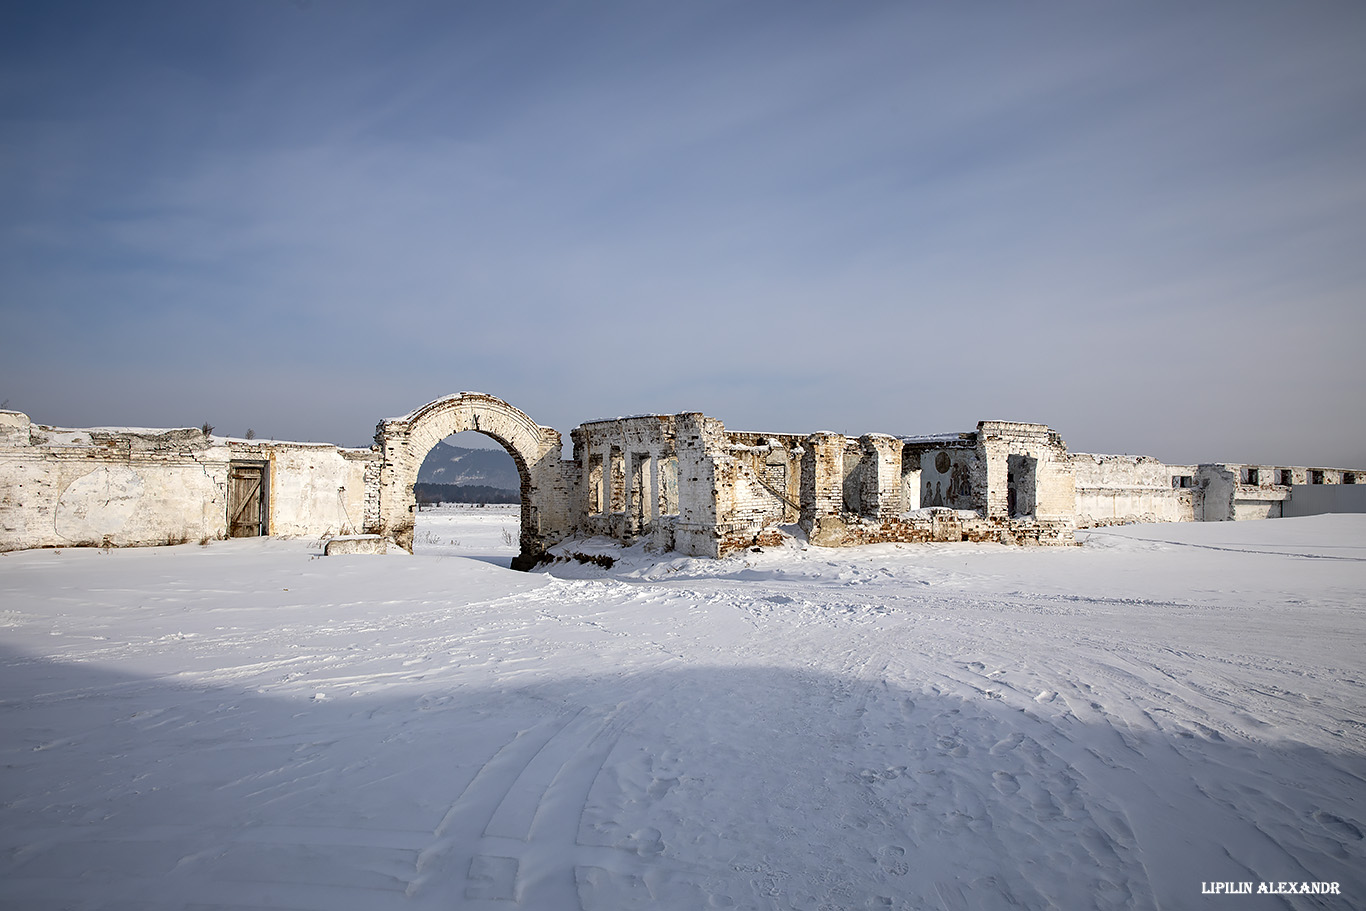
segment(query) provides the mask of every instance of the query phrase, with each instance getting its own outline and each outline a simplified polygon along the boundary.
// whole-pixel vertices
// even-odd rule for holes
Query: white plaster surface
[[[366,469],[377,457],[373,453],[325,445],[205,437],[199,430],[119,428],[73,429],[26,424],[27,418],[14,412],[0,413],[4,427],[29,426],[29,433],[11,433],[0,440],[0,551],[40,547],[151,545],[217,539],[227,535],[227,480],[231,462],[266,463],[270,534],[315,536],[361,530],[367,503]]]
[[[60,496],[55,510],[55,526],[58,535],[74,542],[99,541],[105,536],[112,536],[123,530],[141,504],[145,490],[145,485],[141,476],[129,466],[99,467],[72,482]]]

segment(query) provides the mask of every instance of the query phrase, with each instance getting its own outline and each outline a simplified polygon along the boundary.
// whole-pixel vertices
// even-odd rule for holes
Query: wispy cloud
[[[601,414],[699,408],[746,427],[908,431],[967,427],[983,416],[1052,420],[1075,444],[1183,459],[1245,457],[1338,461],[1366,453],[1360,434],[1352,344],[1366,326],[1359,238],[1366,235],[1366,127],[1358,111],[1366,80],[1358,44],[1366,14],[1350,6],[1315,9],[1250,4],[992,10],[895,4],[447,5],[132,4],[70,12],[12,6],[0,49],[0,312],[29,341],[0,371],[1,393],[42,421],[162,424],[187,411],[274,413],[275,433],[358,442],[381,416],[457,388],[485,388],[562,428]],[[1295,416],[1277,418],[1305,441],[1273,441],[1265,416],[1226,407],[1226,389],[1261,387]],[[215,370],[184,372],[211,351],[257,381],[227,389]],[[319,376],[351,405],[320,406]]]

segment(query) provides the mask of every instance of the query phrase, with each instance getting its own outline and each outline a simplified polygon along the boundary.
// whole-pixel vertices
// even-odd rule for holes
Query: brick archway
[[[417,507],[413,489],[422,463],[435,444],[452,434],[467,431],[481,432],[501,444],[512,455],[521,480],[521,503],[520,554],[513,562],[513,569],[529,569],[548,544],[542,524],[554,510],[562,439],[556,430],[536,424],[527,414],[492,395],[466,392],[440,398],[401,417],[380,422],[375,437],[383,455],[379,489],[379,528],[373,529],[411,552]]]

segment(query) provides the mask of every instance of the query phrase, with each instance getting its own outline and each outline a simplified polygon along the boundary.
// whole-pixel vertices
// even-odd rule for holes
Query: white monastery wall
[[[647,415],[584,423],[573,431],[574,458],[562,460],[559,434],[498,398],[480,393],[457,393],[378,425],[375,447],[364,451],[319,444],[210,437],[198,429],[65,429],[33,424],[22,412],[0,411],[0,549],[181,543],[243,534],[376,536],[408,550],[414,525],[413,485],[422,459],[441,438],[466,429],[486,433],[510,452],[522,479],[521,551],[513,567],[530,568],[554,544],[571,536],[599,536],[709,558],[778,540],[777,526],[799,523],[814,545],[835,546],[885,542],[984,541],[1019,544],[1067,544],[1078,527],[1145,521],[1227,521],[1366,508],[1365,471],[1242,464],[1168,465],[1149,457],[1072,454],[1056,432],[1041,424],[983,420],[973,432],[917,437],[819,432],[805,435],[735,432],[703,414]]]
[[[1090,527],[1138,522],[1194,521],[1196,492],[1193,486],[1196,469],[1191,466],[1171,466],[1146,456],[1077,454],[1070,456],[1075,482],[1075,511],[1078,527]]]
[[[285,535],[326,535],[358,530],[366,509],[366,469],[377,456],[368,450],[342,450],[331,445],[232,440],[205,435],[201,430],[71,429],[35,425],[18,412],[0,412],[0,550],[73,546],[131,546],[196,542],[227,537],[229,470],[236,462],[265,465],[267,533]]]
[[[676,448],[678,467],[679,512],[674,527],[674,547],[678,552],[692,556],[720,557],[718,525],[720,514],[725,505],[717,495],[717,475],[716,466],[724,445],[722,423],[698,413],[678,414],[676,429]]]
[[[269,534],[285,536],[327,535],[351,535],[359,533],[364,526],[366,510],[366,471],[377,460],[370,450],[341,449],[327,444],[233,441],[229,445],[232,461],[261,459],[267,463]]]

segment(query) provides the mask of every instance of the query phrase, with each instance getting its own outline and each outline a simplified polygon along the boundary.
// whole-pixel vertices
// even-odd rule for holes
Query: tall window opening
[[[637,452],[631,454],[630,504],[629,512],[639,528],[649,521],[650,517],[649,499],[650,493],[649,460],[649,452]]]
[[[679,514],[678,481],[678,465],[677,458],[672,455],[659,461],[659,513],[666,516]]]
[[[588,509],[589,514],[601,514],[604,510],[602,493],[603,469],[603,460],[601,454],[591,454],[589,459],[587,483]]]
[[[626,490],[625,463],[623,452],[619,447],[613,446],[610,452],[610,496],[609,511],[613,513],[624,513],[626,509]]]
[[[1025,455],[1013,454],[1008,457],[1008,511],[1012,518],[1026,518],[1034,516],[1036,507],[1037,475],[1037,459]]]

